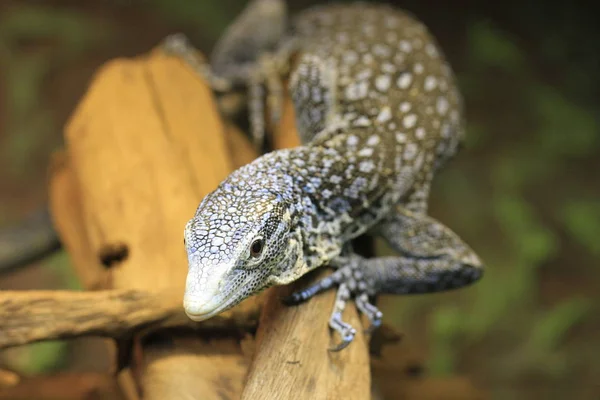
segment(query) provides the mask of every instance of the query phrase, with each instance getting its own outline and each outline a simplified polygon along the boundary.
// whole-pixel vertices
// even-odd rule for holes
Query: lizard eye
[[[258,238],[253,241],[250,248],[250,254],[253,258],[257,258],[261,255],[264,248],[264,239],[262,238]]]

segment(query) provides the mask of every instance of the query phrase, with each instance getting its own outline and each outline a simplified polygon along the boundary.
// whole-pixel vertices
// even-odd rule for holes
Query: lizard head
[[[256,294],[274,283],[282,272],[297,259],[297,252],[290,234],[291,218],[288,203],[278,194],[272,191],[256,188],[246,191],[237,189],[228,185],[222,185],[204,199],[198,208],[195,215],[185,226],[184,240],[188,258],[188,271],[184,301],[185,312],[192,320],[199,321],[212,317],[232,307],[249,296]]]

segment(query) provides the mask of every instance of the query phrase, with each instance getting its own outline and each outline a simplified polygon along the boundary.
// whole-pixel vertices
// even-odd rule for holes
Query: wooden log
[[[88,229],[91,246],[97,254],[120,250],[123,254],[116,267],[111,268],[112,286],[158,291],[175,287],[183,294],[187,264],[182,242],[183,228],[204,195],[215,188],[231,169],[231,162],[226,146],[223,127],[206,85],[175,59],[164,57],[157,53],[150,58],[112,61],[101,69],[87,94],[79,105],[66,130],[66,138],[70,159],[76,172],[84,206],[83,218]]]
[[[68,156],[65,151],[57,151],[52,157],[49,170],[50,176],[49,192],[51,214],[53,218],[54,225],[68,253],[77,278],[83,287],[88,290],[107,289],[110,285],[110,273],[102,264],[90,245],[87,228],[83,220],[83,212],[80,194],[75,175]]]
[[[148,295],[144,313],[150,319],[166,313],[162,302],[171,304],[170,313],[176,309],[175,327],[187,326],[191,322],[183,316],[182,301],[187,262],[182,242],[183,228],[202,198],[217,185],[239,163],[232,159],[229,144],[231,133],[219,118],[211,93],[202,80],[181,61],[156,51],[145,58],[114,60],[101,68],[68,124],[66,131],[67,153],[81,203],[81,219],[86,230],[92,255],[103,263],[108,272],[110,286],[116,290],[131,290]],[[197,374],[198,365],[207,366],[214,362],[214,352],[205,346],[201,352],[193,343],[202,344],[202,339],[192,338],[177,349],[177,354],[184,354],[177,363],[165,362],[171,350],[157,350],[155,346],[142,347],[142,362],[135,364],[134,376],[139,377],[139,385],[148,382],[148,376],[178,376],[179,380],[153,380],[152,393],[160,393],[161,398],[178,398],[198,385],[206,389],[201,398],[220,398],[220,388],[213,384],[212,377]],[[238,380],[244,355],[237,349],[221,359],[221,379]],[[73,230],[63,230],[63,241],[78,245]],[[231,311],[255,307],[261,299],[253,298]],[[255,154],[249,155],[245,148],[245,160],[254,158]],[[209,326],[216,321],[199,324]],[[71,207],[63,202],[60,207]],[[164,293],[174,293],[171,298]]]

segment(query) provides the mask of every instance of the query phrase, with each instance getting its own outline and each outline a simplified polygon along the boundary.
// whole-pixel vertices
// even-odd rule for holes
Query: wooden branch
[[[333,306],[335,291],[324,293],[297,307],[285,307],[280,300],[293,291],[303,287],[311,281],[303,279],[287,287],[280,287],[272,290],[264,306],[259,324],[256,355],[251,365],[242,399],[286,398],[291,399],[368,399],[370,395],[370,381],[369,356],[365,337],[360,331],[361,324],[357,314],[353,307],[349,307],[345,315],[346,320],[359,331],[353,343],[341,352],[331,353],[327,349],[340,340],[338,336],[330,334],[328,326],[328,319]],[[315,275],[322,277],[324,273]]]
[[[92,292],[50,291],[0,291],[0,348],[15,346],[42,340],[64,339],[87,335],[94,335],[118,338],[126,334],[132,334],[151,325],[153,329],[172,327],[185,327],[201,330],[228,329],[251,329],[256,325],[260,303],[255,299],[250,299],[234,309],[201,323],[194,322],[185,316],[181,302],[181,293],[173,291],[157,293],[138,290],[122,289]]]
[[[368,350],[365,337],[360,331],[361,323],[354,307],[350,304],[344,318],[358,329],[359,333],[352,344],[342,352],[332,353],[327,350],[340,338],[336,335],[331,335],[328,326],[328,321],[333,305],[335,290],[324,293],[299,306],[287,307],[282,304],[281,299],[292,291],[304,287],[310,283],[310,279],[304,279],[286,287],[271,288],[260,318],[257,335],[256,354],[250,367],[247,383],[242,394],[242,399],[284,398],[289,399],[368,399],[370,395],[370,375]],[[276,146],[280,148],[297,146],[299,142],[295,129],[293,107],[289,97],[284,106],[281,122],[273,139]],[[321,271],[317,276],[324,276],[330,271]]]

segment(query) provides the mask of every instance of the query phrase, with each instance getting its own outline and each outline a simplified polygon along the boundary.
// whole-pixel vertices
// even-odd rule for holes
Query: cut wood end
[[[187,264],[182,238],[185,225],[192,216],[202,198],[216,188],[234,167],[223,124],[218,113],[212,93],[203,80],[182,62],[158,51],[149,55],[130,59],[113,60],[100,68],[83,99],[70,120],[65,133],[69,158],[76,178],[83,206],[83,223],[87,230],[92,251],[110,271],[111,282],[114,288],[130,288],[159,291],[171,287],[178,287],[183,294]]]

